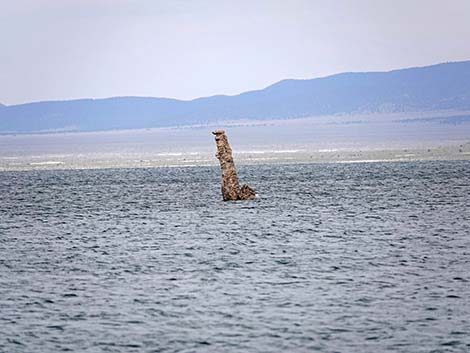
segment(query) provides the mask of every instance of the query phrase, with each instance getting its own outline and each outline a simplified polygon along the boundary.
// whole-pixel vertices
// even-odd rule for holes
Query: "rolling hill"
[[[218,121],[244,119],[262,120],[267,119],[284,119],[325,115],[403,112],[420,112],[446,110],[470,110],[470,61],[464,61],[417,68],[400,69],[388,72],[344,73],[322,78],[302,80],[283,80],[261,90],[247,92],[234,96],[215,96],[186,101],[163,98],[139,97],[119,97],[103,99],[85,99],[65,101],[50,101],[0,107],[0,133],[19,133],[53,131],[88,131],[161,127],[212,123]]]

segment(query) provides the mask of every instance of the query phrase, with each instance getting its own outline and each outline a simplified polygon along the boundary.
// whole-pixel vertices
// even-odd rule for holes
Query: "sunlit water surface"
[[[322,164],[278,166],[247,166],[238,168],[240,177],[258,190],[259,197],[253,201],[223,203],[220,199],[219,171],[216,167],[26,172],[0,172],[0,352],[72,352],[354,352],[470,352],[470,162],[428,162],[414,163]]]

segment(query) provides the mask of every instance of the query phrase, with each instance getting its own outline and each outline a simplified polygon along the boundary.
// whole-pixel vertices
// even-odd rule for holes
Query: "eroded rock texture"
[[[217,152],[216,156],[219,160],[222,172],[222,187],[221,187],[223,199],[224,201],[235,200],[246,200],[255,198],[256,194],[254,190],[247,185],[240,186],[234,163],[231,149],[224,131],[222,130],[216,130],[212,132],[215,136],[217,148]]]

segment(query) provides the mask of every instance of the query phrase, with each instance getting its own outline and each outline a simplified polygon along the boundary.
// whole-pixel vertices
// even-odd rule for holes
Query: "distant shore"
[[[371,149],[367,150],[337,149],[319,149],[315,150],[297,149],[259,149],[234,151],[234,157],[237,165],[276,164],[307,163],[363,163],[386,162],[430,161],[439,160],[470,160],[470,142],[451,145],[421,149],[406,148],[398,149]],[[0,157],[0,171],[55,170],[70,170],[116,168],[143,168],[176,167],[217,166],[217,161],[212,153],[206,151],[200,152],[155,153],[136,154],[132,153],[60,154],[7,157]]]
[[[227,122],[216,125],[226,131],[234,153],[235,163],[239,165],[258,164],[321,163],[397,162],[436,160],[470,160],[470,122],[465,120],[443,120],[434,113],[431,118],[422,115],[398,114],[335,116],[259,122],[246,122],[241,125],[233,125]],[[201,126],[76,133],[63,133],[16,135],[0,135],[0,171],[74,169],[133,168],[202,166],[218,165],[215,156],[215,144],[211,132],[216,126]]]

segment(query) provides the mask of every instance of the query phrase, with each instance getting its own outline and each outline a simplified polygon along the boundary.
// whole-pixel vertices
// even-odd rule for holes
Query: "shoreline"
[[[252,165],[310,164],[346,164],[369,163],[392,163],[438,161],[461,161],[470,160],[470,142],[455,145],[439,146],[432,148],[421,149],[405,148],[356,150],[352,149],[319,149],[315,150],[286,148],[280,150],[266,149],[257,149],[234,151],[234,158],[237,166]],[[109,169],[158,168],[199,167],[218,166],[217,161],[213,153],[208,151],[198,152],[192,152],[150,153],[120,153],[56,154],[21,156],[0,156],[0,172],[19,171],[74,170]]]
[[[436,120],[437,114],[429,112],[430,120],[423,114],[382,114],[334,116],[285,120],[269,120],[261,122],[245,121],[241,124],[224,127],[233,150],[234,160],[237,165],[300,163],[348,163],[401,162],[423,160],[470,160],[470,122],[455,124]],[[206,125],[198,127],[180,127],[117,131],[0,136],[0,171],[21,170],[61,170],[119,168],[144,168],[206,166],[217,165],[215,146],[211,134],[212,128]],[[451,112],[440,113],[448,118]]]

